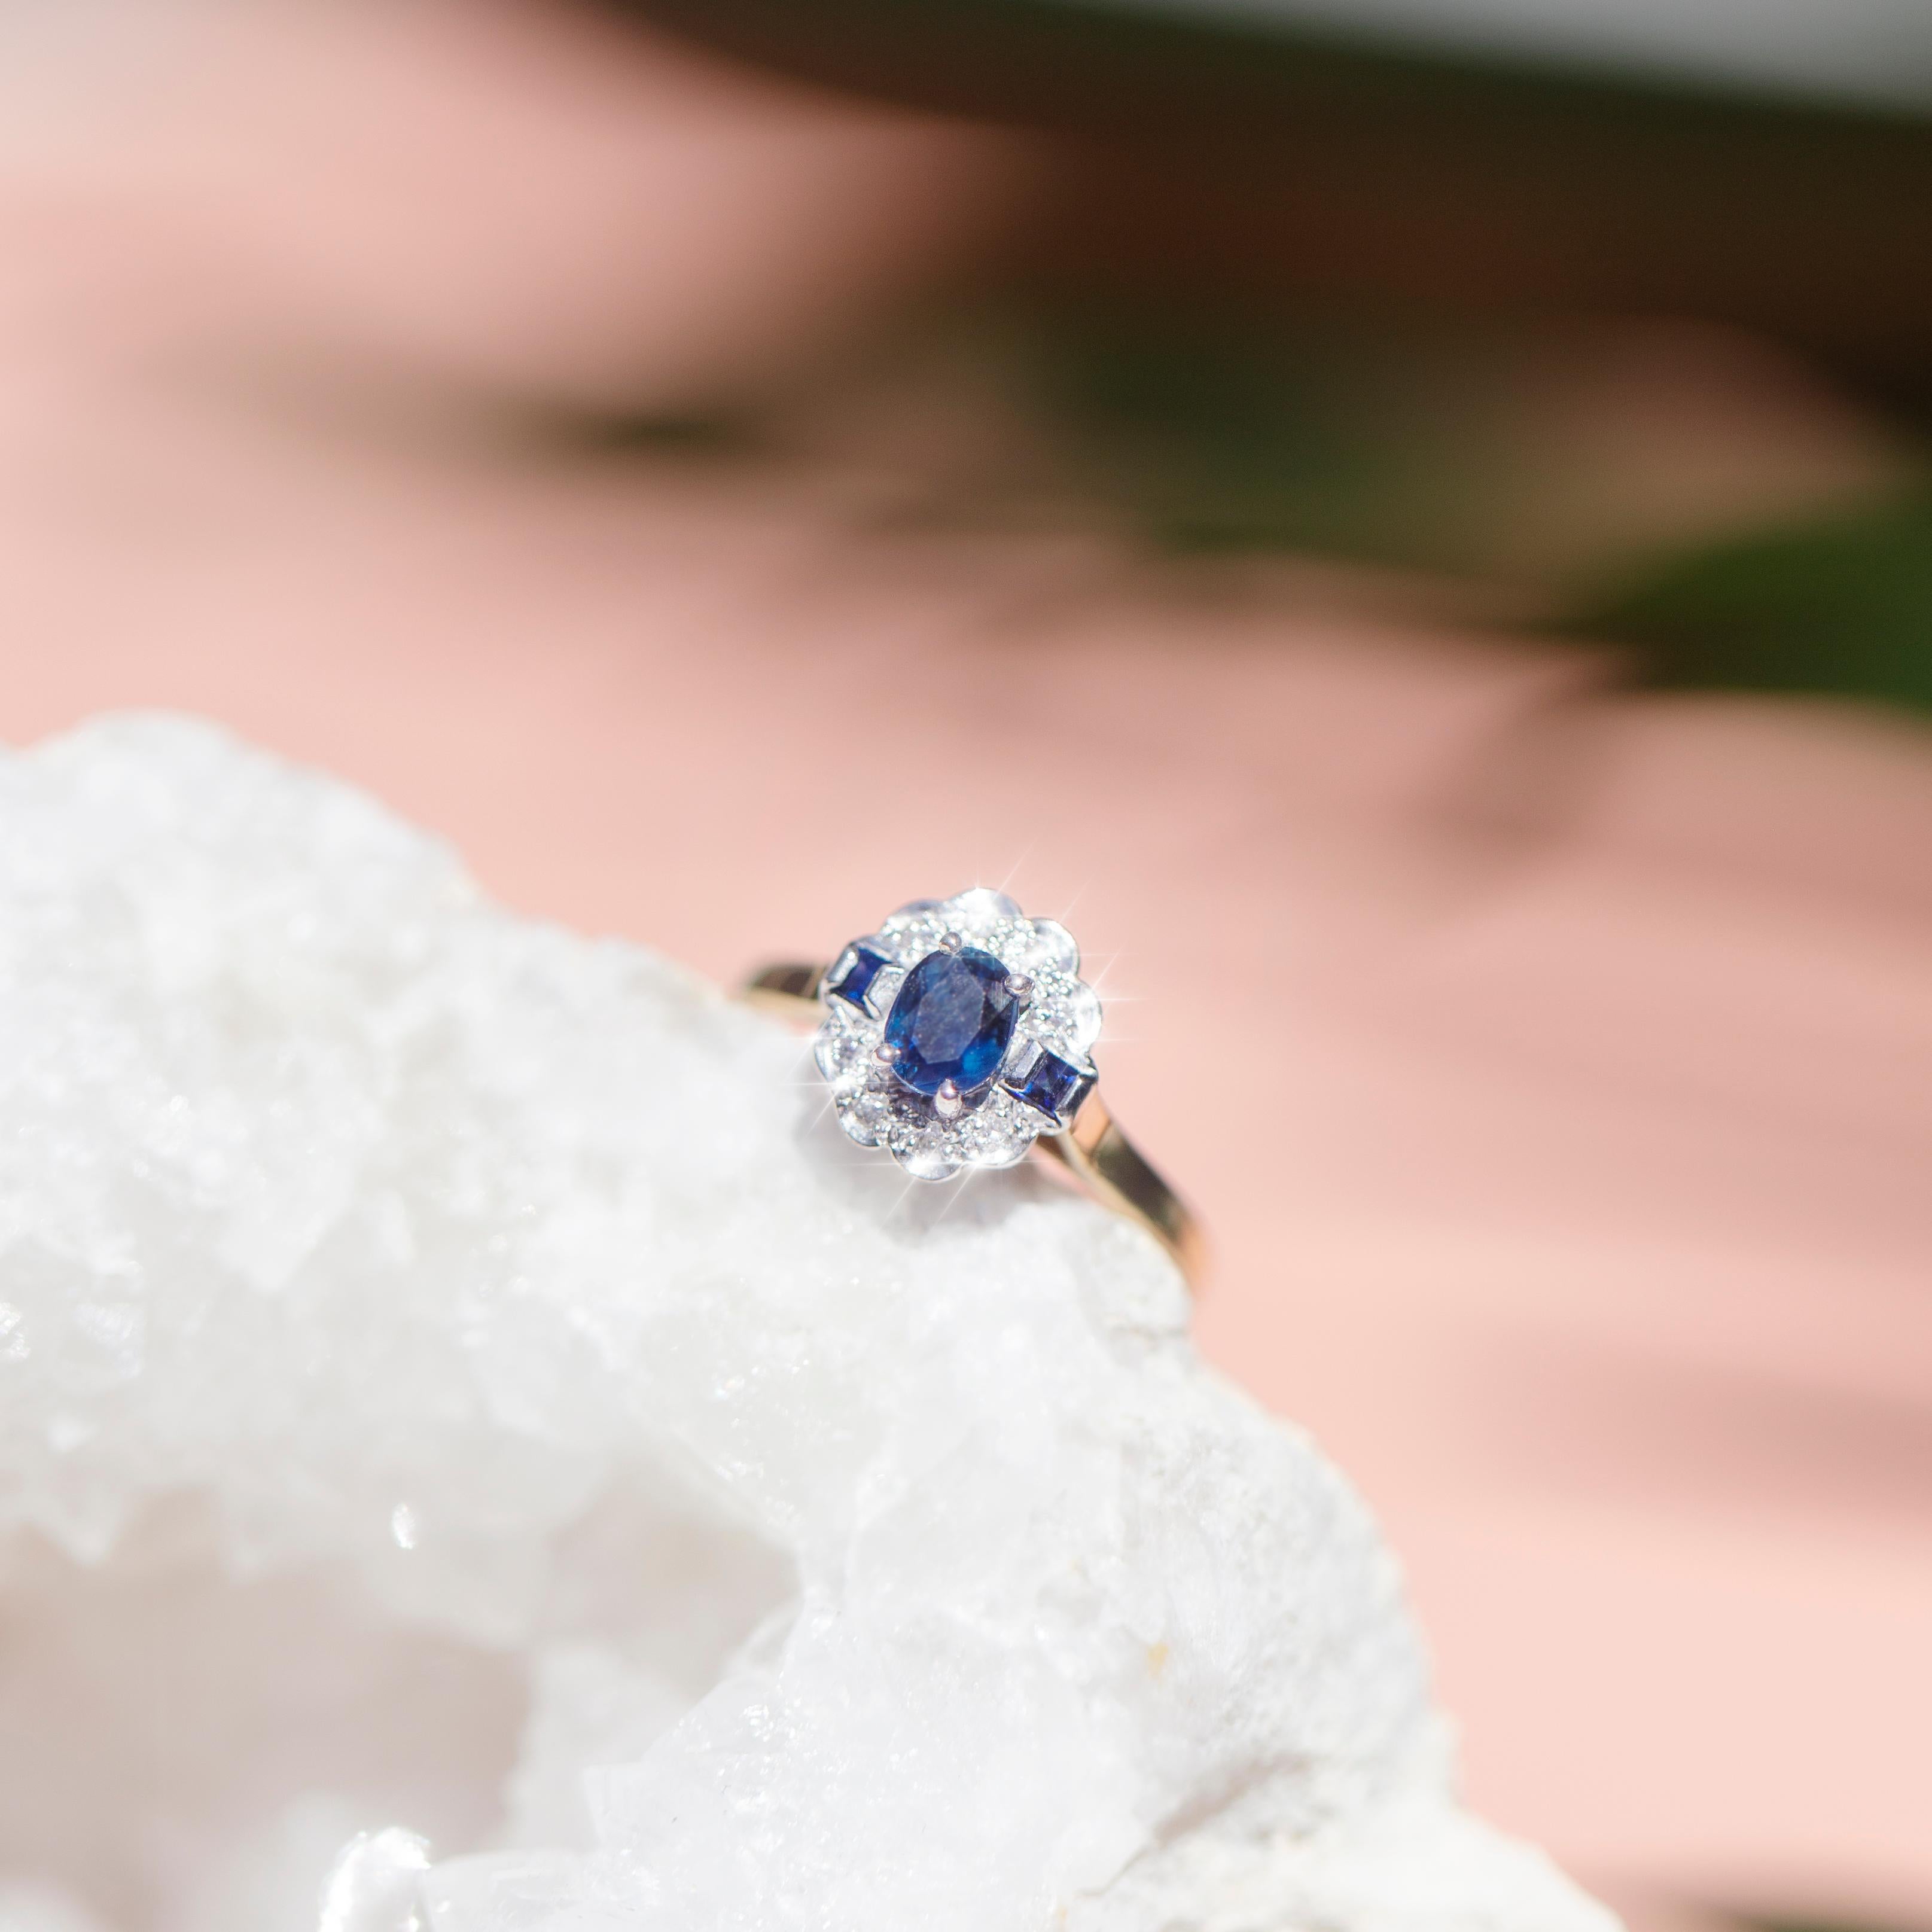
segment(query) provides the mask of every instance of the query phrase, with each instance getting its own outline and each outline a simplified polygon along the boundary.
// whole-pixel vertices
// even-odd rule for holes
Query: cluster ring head
[[[1090,1055],[1102,1018],[1099,997],[1079,976],[1079,951],[1066,928],[1051,919],[1030,919],[1004,892],[975,887],[943,901],[914,901],[845,948],[820,982],[824,1016],[814,1046],[842,1130],[859,1144],[884,1148],[914,1177],[941,1180],[968,1167],[1009,1167],[1023,1158],[1040,1135],[1066,1132],[1098,1078]]]

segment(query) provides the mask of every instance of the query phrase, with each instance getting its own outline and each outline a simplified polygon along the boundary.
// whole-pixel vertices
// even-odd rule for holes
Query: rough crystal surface
[[[1184,1291],[1150,1241],[1030,1172],[989,1178],[940,1203],[837,1133],[792,1038],[645,952],[518,920],[479,898],[448,854],[350,791],[182,721],[122,718],[0,763],[0,1907],[12,1924],[129,1932],[1603,1932],[1610,1922],[1540,1858],[1461,1812],[1395,1567],[1354,1495],[1309,1444],[1203,1368],[1189,1345]],[[832,1081],[861,1083],[836,1031],[818,1048]],[[992,895],[971,910],[986,932],[1017,916]]]

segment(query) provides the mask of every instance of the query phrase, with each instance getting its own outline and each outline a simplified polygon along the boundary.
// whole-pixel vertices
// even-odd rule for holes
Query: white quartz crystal
[[[838,1132],[804,1043],[647,952],[517,920],[480,898],[450,854],[351,790],[176,719],[111,718],[0,764],[0,1928],[13,1932],[1604,1932],[1611,1922],[1543,1860],[1462,1813],[1396,1569],[1354,1495],[1309,1444],[1200,1365],[1179,1280],[1151,1241],[1027,1168],[923,1189]]]

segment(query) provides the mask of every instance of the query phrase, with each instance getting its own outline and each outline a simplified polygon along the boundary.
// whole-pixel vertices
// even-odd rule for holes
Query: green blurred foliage
[[[1400,345],[1356,332],[1164,322],[1158,318],[1057,315],[1036,323],[1025,344],[1021,378],[1027,399],[1058,431],[1066,486],[1111,500],[1142,535],[1163,547],[1186,551],[1287,551],[1450,570],[1469,568],[1481,548],[1486,500],[1495,492],[1497,460],[1478,375],[1465,344]],[[1438,376],[1443,362],[1458,363],[1461,381],[1444,385]]]
[[[1672,559],[1574,613],[1562,628],[1574,635],[1638,646],[1648,680],[1662,686],[1818,693],[1887,702],[1932,712],[1932,490],[1924,490],[1868,512],[1748,536]]]
[[[1932,471],[1923,484],[1859,508],[1633,559],[1612,532],[1584,545],[1586,588],[1536,540],[1556,499],[1589,502],[1534,413],[1522,372],[1539,346],[1533,338],[1436,317],[1334,321],[1019,302],[955,315],[881,344],[808,398],[771,398],[732,417],[578,422],[567,432],[576,449],[666,460],[886,471],[897,478],[892,515],[926,526],[1097,528],[1172,555],[1242,554],[1325,560],[1520,592],[1541,635],[1630,646],[1638,676],[1653,686],[1824,694],[1932,711]]]

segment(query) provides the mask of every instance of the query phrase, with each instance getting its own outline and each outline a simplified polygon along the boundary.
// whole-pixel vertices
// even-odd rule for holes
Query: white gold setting
[[[884,1148],[911,1176],[943,1180],[967,1167],[1006,1168],[1022,1160],[1040,1136],[1065,1132],[1095,1077],[1090,1054],[1102,1026],[1100,998],[1078,976],[1079,950],[1065,928],[1051,919],[1029,919],[1006,894],[976,887],[944,901],[916,901],[899,909],[872,933],[850,944],[823,977],[819,995],[824,1012],[814,1048],[843,1131],[862,1146]],[[982,1088],[963,1095],[950,1080],[932,1097],[911,1090],[895,1074],[886,1024],[908,974],[934,952],[959,952],[964,947],[989,955],[1006,970],[1004,990],[1013,1002],[1011,1037],[996,1075]],[[1029,1072],[1058,1063],[1082,1076],[1069,1106],[1054,1112],[1020,1094],[1035,1087]],[[855,998],[849,991],[855,966],[864,974],[868,956],[880,962]]]

